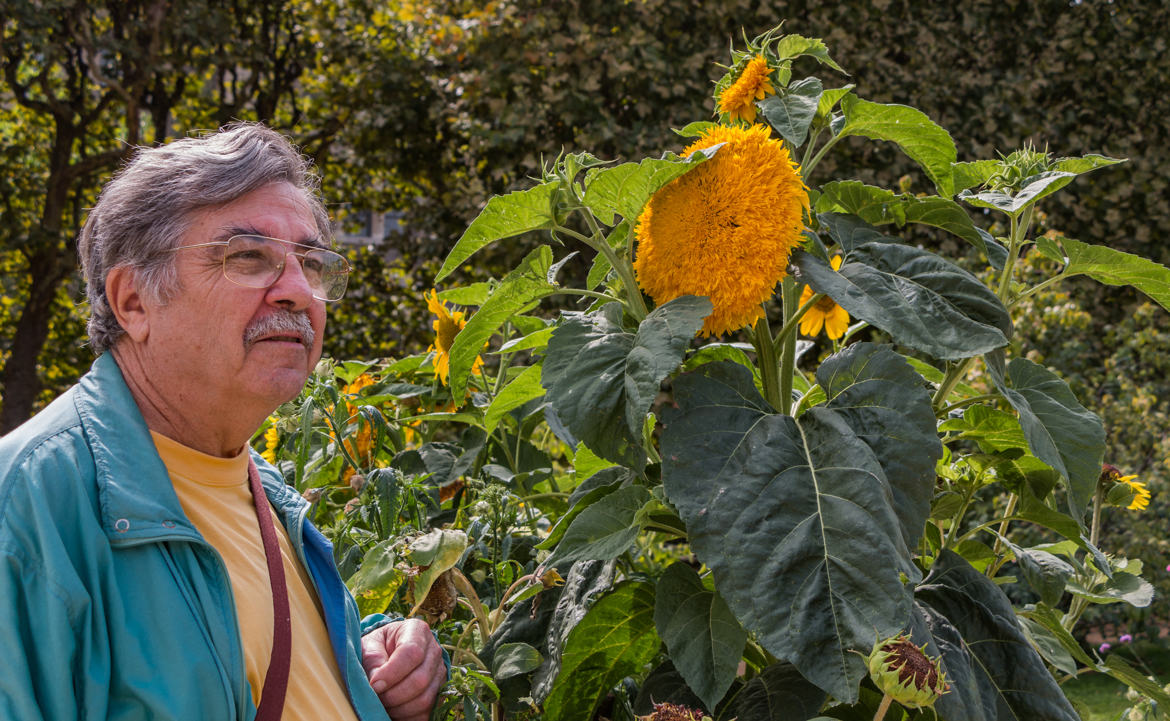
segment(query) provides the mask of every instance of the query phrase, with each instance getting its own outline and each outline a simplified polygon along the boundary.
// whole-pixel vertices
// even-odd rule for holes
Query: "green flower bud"
[[[950,689],[937,660],[926,655],[924,648],[914,645],[907,636],[901,635],[876,643],[869,657],[868,667],[871,678],[880,691],[906,708],[922,708],[932,706],[936,700]]]

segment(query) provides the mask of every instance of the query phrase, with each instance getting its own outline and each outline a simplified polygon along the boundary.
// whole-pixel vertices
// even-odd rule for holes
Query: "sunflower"
[[[262,457],[271,464],[275,465],[277,461],[276,456],[276,451],[280,436],[275,420],[273,419],[270,425],[264,434],[265,448],[261,453]]]
[[[754,102],[776,92],[769,78],[771,71],[765,58],[761,55],[756,55],[745,65],[738,78],[719,95],[719,109],[721,113],[729,114],[732,123],[741,118],[750,124],[754,122],[758,113]]]
[[[1110,464],[1103,464],[1103,468],[1099,483],[1105,484],[1107,495],[1107,501],[1116,505],[1128,504],[1126,509],[1133,510],[1144,510],[1148,507],[1151,497],[1151,493],[1144,483],[1136,481],[1137,475],[1121,475],[1121,471]]]
[[[723,143],[714,156],[660,189],[647,203],[636,224],[637,256],[634,265],[639,284],[659,305],[685,294],[709,297],[714,309],[701,330],[704,335],[718,335],[753,323],[762,313],[761,303],[772,297],[776,283],[785,276],[789,255],[802,239],[803,211],[808,208],[808,192],[782,141],[770,139],[770,129],[759,125],[748,127],[712,126],[684,151],[684,156]]]
[[[450,351],[457,333],[467,324],[462,311],[451,311],[438,299],[437,290],[433,289],[429,294],[424,294],[429,310],[437,316],[432,326],[436,333],[435,342],[427,349],[436,353],[433,362],[436,375],[444,385],[448,385],[449,375]],[[483,364],[482,357],[476,356],[471,372],[479,374]]]
[[[823,326],[829,338],[835,340],[842,337],[848,328],[850,317],[847,311],[842,308],[831,298],[826,296],[818,300],[815,305],[808,310],[801,320],[800,325],[800,332],[809,337],[817,335]],[[809,286],[805,286],[800,301],[801,306],[808,302],[816,293]],[[836,256],[831,260],[832,270],[839,271],[842,261],[841,256]]]

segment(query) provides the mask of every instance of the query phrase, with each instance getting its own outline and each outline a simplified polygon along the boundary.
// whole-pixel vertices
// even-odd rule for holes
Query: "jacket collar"
[[[112,353],[107,352],[100,356],[77,386],[75,400],[82,427],[94,458],[101,522],[112,544],[121,545],[157,540],[161,537],[202,539],[183,511],[164,464],[158,454],[148,429]],[[278,472],[253,453],[253,457],[260,467],[266,494],[284,518],[289,519],[305,500],[284,484]]]

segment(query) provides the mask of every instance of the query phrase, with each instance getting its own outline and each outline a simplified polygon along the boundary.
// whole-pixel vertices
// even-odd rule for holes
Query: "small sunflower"
[[[264,434],[265,447],[261,454],[262,457],[271,464],[275,465],[277,461],[276,456],[276,451],[280,437],[279,431],[275,422],[272,422]]]
[[[803,213],[808,207],[808,192],[782,141],[771,139],[768,127],[758,125],[749,127],[712,126],[682,153],[686,156],[722,143],[716,155],[663,187],[648,201],[637,222],[637,257],[634,263],[638,283],[659,305],[684,294],[709,297],[714,309],[702,328],[703,335],[717,335],[751,325],[762,313],[761,304],[772,297],[776,285],[785,275],[791,251],[802,241]]]
[[[1135,481],[1137,475],[1121,475],[1121,471],[1110,464],[1104,464],[1099,483],[1106,484],[1107,502],[1119,506],[1123,505],[1129,510],[1145,510],[1148,506],[1152,495],[1145,483]]]
[[[719,95],[719,111],[730,116],[732,123],[741,118],[748,123],[754,123],[757,113],[755,101],[775,93],[775,89],[769,78],[771,69],[763,55],[757,55],[747,62],[737,79]]]
[[[832,298],[826,296],[818,300],[814,306],[808,310],[801,320],[800,325],[800,332],[809,337],[817,335],[823,326],[827,335],[830,339],[835,340],[842,337],[848,328],[850,317],[847,311],[840,307]],[[816,294],[810,287],[805,286],[800,301],[801,307]],[[842,263],[842,256],[836,256],[830,261],[834,271],[839,270]]]
[[[449,354],[457,333],[467,324],[462,311],[450,311],[438,297],[437,290],[433,289],[429,293],[424,294],[429,310],[437,316],[432,326],[436,334],[434,343],[427,348],[435,354],[433,362],[436,375],[444,386],[448,384],[450,359]],[[478,374],[482,371],[483,360],[478,355],[473,363],[472,372]]]

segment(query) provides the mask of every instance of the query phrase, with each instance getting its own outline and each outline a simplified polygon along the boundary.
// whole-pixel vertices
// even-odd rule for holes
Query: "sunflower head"
[[[718,93],[718,108],[720,113],[726,115],[732,123],[742,120],[749,124],[754,123],[757,114],[756,101],[776,92],[770,78],[772,69],[767,60],[761,53],[745,58],[732,70],[730,77],[735,78]]]
[[[771,138],[769,128],[757,125],[752,127],[712,126],[684,151],[684,156],[722,144],[714,156],[660,189],[644,207],[636,226],[637,248],[634,266],[638,283],[659,305],[682,295],[706,296],[714,308],[701,330],[704,335],[718,335],[753,323],[762,313],[761,304],[772,297],[776,285],[786,274],[790,252],[802,241],[803,216],[808,207],[808,192],[783,142]]]
[[[432,325],[435,332],[435,342],[427,348],[435,354],[433,362],[435,374],[444,385],[448,384],[450,368],[450,351],[456,336],[466,324],[463,311],[450,311],[443,302],[439,300],[436,288],[424,294],[429,309],[436,317]],[[471,370],[477,374],[481,372],[483,361],[478,355]]]
[[[1122,475],[1121,471],[1110,464],[1104,464],[1099,482],[1105,494],[1105,501],[1111,505],[1128,508],[1130,510],[1143,510],[1148,507],[1151,497],[1151,493],[1143,482],[1136,482],[1137,475]]]
[[[876,643],[869,657],[868,666],[871,679],[883,693],[907,708],[920,708],[932,706],[936,700],[950,689],[937,659],[933,659],[926,654],[924,647],[916,646],[906,635],[899,635]]]

